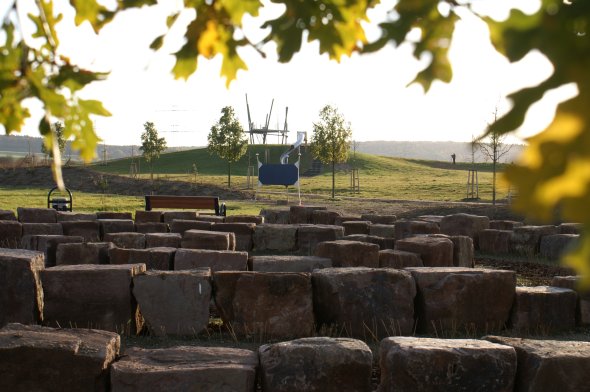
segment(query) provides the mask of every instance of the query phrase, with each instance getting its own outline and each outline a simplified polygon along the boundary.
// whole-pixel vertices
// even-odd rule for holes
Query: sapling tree
[[[164,137],[160,138],[153,122],[146,122],[144,125],[144,131],[141,136],[142,143],[139,148],[142,152],[143,157],[150,166],[150,178],[153,184],[153,166],[154,162],[167,147],[166,141]]]

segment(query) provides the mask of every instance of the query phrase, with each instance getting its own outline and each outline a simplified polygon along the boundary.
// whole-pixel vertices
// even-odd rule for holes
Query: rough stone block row
[[[590,325],[590,290],[580,284],[581,276],[556,276],[552,279],[551,286],[565,288],[573,290],[577,292],[576,309],[576,323],[583,325]]]
[[[375,244],[379,246],[380,250],[389,249],[394,249],[395,240],[392,238],[385,238],[372,235],[364,234],[352,234],[350,235],[346,235],[342,238],[345,240],[356,241],[370,243]]]
[[[0,248],[21,248],[22,232],[22,224],[15,220],[0,220]]]
[[[453,266],[454,262],[453,255],[454,244],[449,238],[428,236],[415,236],[397,240],[395,243],[395,250],[410,252],[419,254],[423,264],[426,267],[442,267]]]
[[[85,243],[62,243],[58,244],[56,252],[56,265],[81,264],[109,264],[110,261],[109,252],[116,247],[112,242],[87,242]]]
[[[178,249],[174,256],[174,271],[202,268],[210,268],[213,273],[220,271],[246,271],[248,268],[248,252],[199,249]]]
[[[547,286],[537,286],[535,287],[517,287],[511,314],[510,323],[511,328],[515,330],[527,333],[546,334],[555,330],[569,330],[574,328],[576,323],[576,310],[577,296],[576,292],[571,289]]]
[[[436,234],[440,233],[440,229],[438,224],[432,222],[413,220],[400,220],[395,223],[395,237],[396,241],[415,236],[421,234]]]
[[[146,270],[163,270],[165,271],[173,269],[175,255],[177,251],[177,248],[164,247],[158,247],[146,249],[134,249],[116,248],[117,247],[109,249],[109,263],[113,265],[141,264],[145,265]]]
[[[336,241],[327,241],[319,243],[315,249],[315,255],[317,256],[331,259],[333,267],[366,267],[375,268],[379,267],[379,245],[357,241],[339,240]]]
[[[461,213],[444,216],[440,223],[440,227],[441,233],[453,236],[466,236],[472,238],[476,247],[478,246],[479,237],[479,233],[484,230],[489,229],[489,218],[486,216],[479,216],[468,214]]]
[[[29,250],[33,250],[43,252],[45,257],[45,267],[51,267],[56,265],[56,260],[57,248],[59,244],[70,243],[84,243],[84,238],[80,236],[50,235],[28,235],[22,237],[22,248]]]
[[[248,268],[250,271],[261,272],[308,272],[310,273],[317,269],[329,268],[333,267],[332,260],[328,258],[315,256],[253,256],[248,259]]]

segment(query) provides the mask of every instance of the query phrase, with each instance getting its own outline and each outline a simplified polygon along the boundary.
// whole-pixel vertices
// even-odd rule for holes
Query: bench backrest
[[[218,197],[204,196],[185,196],[163,195],[145,195],[145,210],[149,211],[155,208],[166,208],[189,209],[205,209],[214,210],[216,215],[221,216],[219,215],[225,216],[225,209],[220,207],[219,199]]]

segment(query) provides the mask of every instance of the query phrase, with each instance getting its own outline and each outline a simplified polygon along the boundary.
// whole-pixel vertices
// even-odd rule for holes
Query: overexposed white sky
[[[246,131],[248,127],[245,97],[247,93],[253,122],[262,125],[274,98],[270,128],[282,128],[285,118],[285,107],[289,107],[289,141],[295,141],[297,130],[310,133],[320,110],[325,104],[334,104],[351,124],[356,141],[387,140],[469,141],[483,132],[491,121],[496,107],[502,112],[510,108],[505,96],[519,88],[537,84],[553,72],[550,64],[540,53],[531,53],[520,62],[512,65],[493,49],[484,23],[466,13],[458,24],[449,56],[455,76],[450,84],[435,82],[427,95],[419,85],[407,86],[424,64],[413,58],[411,46],[387,47],[375,54],[345,58],[339,64],[319,54],[318,43],[304,44],[301,52],[288,64],[278,64],[272,43],[266,46],[267,58],[263,59],[251,49],[240,52],[249,67],[249,71],[240,71],[228,90],[219,74],[221,59],[207,60],[199,57],[197,72],[186,81],[174,79],[171,72],[175,60],[170,54],[182,45],[182,28],[172,32],[162,51],[155,53],[148,48],[154,38],[164,32],[166,18],[174,9],[174,1],[167,1],[155,7],[127,11],[119,15],[96,36],[89,25],[73,26],[73,12],[66,0],[57,0],[57,9],[64,13],[64,20],[59,24],[60,52],[82,66],[99,71],[111,71],[108,81],[91,84],[82,93],[83,97],[101,100],[112,114],[109,118],[98,117],[95,130],[107,144],[139,144],[144,122],[153,121],[170,146],[203,146],[212,125],[219,119],[221,107],[232,105]],[[532,108],[519,135],[526,136],[542,130],[552,118],[557,103],[576,91],[570,86],[547,96],[542,104]],[[538,0],[478,0],[473,7],[497,18],[506,17],[509,6],[516,4],[529,13],[539,7]],[[257,26],[281,9],[266,5],[260,18],[245,17],[245,33],[256,42],[265,35]],[[38,117],[28,122],[24,134],[37,135]],[[385,17],[383,10],[377,9],[369,15],[375,23]],[[369,38],[378,32],[376,26],[366,26]],[[391,8],[392,1],[386,0],[383,9]],[[191,17],[190,13],[182,16],[187,23]],[[38,107],[32,105],[34,113],[39,113]]]

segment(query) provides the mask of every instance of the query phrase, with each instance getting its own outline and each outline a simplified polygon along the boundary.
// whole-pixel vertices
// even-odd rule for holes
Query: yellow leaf
[[[218,31],[218,27],[217,22],[213,20],[207,21],[206,28],[200,36],[197,43],[197,48],[199,53],[207,58],[212,58],[216,54],[215,47],[217,46],[220,37]]]

